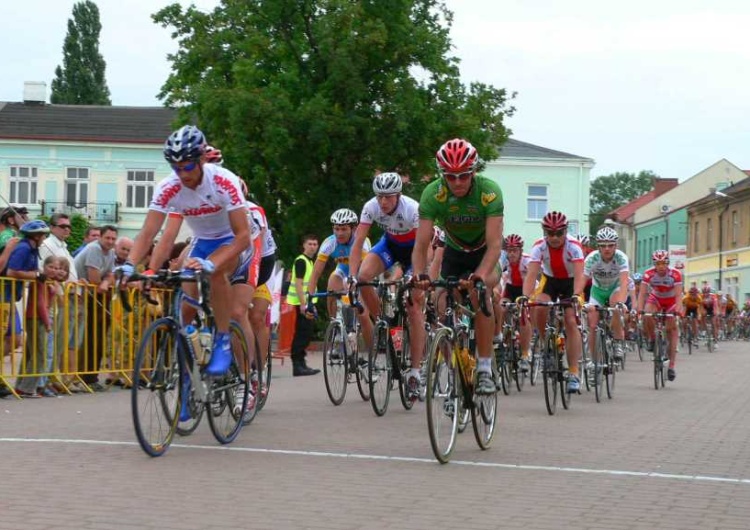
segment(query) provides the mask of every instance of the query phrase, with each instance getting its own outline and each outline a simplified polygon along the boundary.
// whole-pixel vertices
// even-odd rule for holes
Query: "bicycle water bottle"
[[[395,326],[390,328],[390,332],[394,348],[398,352],[402,351],[403,344],[402,346],[403,338],[403,328],[399,326]]]
[[[349,352],[351,354],[356,351],[357,341],[357,334],[353,331],[347,333],[347,336]]]
[[[202,354],[202,347],[199,338],[199,334],[197,329],[192,325],[185,326],[184,333],[192,347],[194,356],[197,358]]]
[[[202,364],[207,361],[210,356],[212,348],[212,334],[210,329],[204,326],[201,329],[199,333],[199,340],[201,348],[201,353],[198,361]]]

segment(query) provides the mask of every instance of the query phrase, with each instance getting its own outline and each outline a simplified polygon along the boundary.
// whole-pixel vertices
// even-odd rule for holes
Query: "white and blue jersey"
[[[419,222],[419,203],[412,198],[401,195],[395,210],[388,215],[381,210],[376,198],[370,199],[363,208],[360,218],[360,224],[368,226],[374,223],[383,229],[384,235],[372,249],[373,253],[377,254],[383,263],[386,270],[396,263],[401,263],[405,272],[411,269],[411,255],[416,239],[416,235]]]
[[[349,276],[349,258],[354,240],[354,234],[352,234],[349,241],[343,244],[339,243],[334,235],[327,237],[323,242],[318,252],[317,261],[327,262],[330,257],[336,264],[336,268],[333,274],[336,274],[345,279]],[[362,251],[362,258],[371,248],[371,241],[366,237]]]

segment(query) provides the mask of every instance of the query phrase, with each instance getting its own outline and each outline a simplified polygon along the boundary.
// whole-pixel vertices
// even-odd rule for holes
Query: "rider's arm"
[[[624,303],[627,298],[628,294],[627,287],[629,279],[629,273],[626,269],[626,271],[621,271],[619,277],[619,285],[620,287],[615,294],[614,298],[613,303]]]
[[[350,276],[357,278],[357,276],[362,259],[363,250],[363,246],[369,232],[370,224],[359,223],[355,232],[355,238],[350,251],[349,260],[349,266]]]
[[[179,233],[183,219],[181,215],[172,213],[167,215],[167,222],[162,235],[152,253],[148,268],[153,271],[160,269],[162,265],[167,261],[170,255],[176,239]]]
[[[541,262],[530,261],[528,265],[526,276],[523,283],[523,295],[530,299],[533,294],[535,289],[536,280],[539,274],[541,267]]]
[[[325,267],[327,260],[327,256],[322,257],[319,255],[314,265],[307,287],[307,292],[310,299],[312,294],[317,290],[317,283]]]
[[[434,249],[433,258],[430,264],[428,273],[432,281],[433,280],[438,280],[440,272],[445,248],[444,246],[439,246]]]
[[[487,247],[482,260],[475,272],[476,275],[485,280],[491,275],[499,259],[502,248],[503,220],[503,216],[492,216],[486,218],[485,229],[485,238]]]
[[[639,294],[637,306],[637,311],[643,311],[645,304],[647,296],[648,289],[648,285],[644,282],[642,282]]]
[[[583,272],[584,264],[583,260],[573,262],[574,276],[574,284],[573,293],[576,295],[583,295],[586,284],[587,280]]]
[[[428,248],[431,243],[434,222],[430,219],[420,218],[417,231],[414,247],[412,253],[412,266],[415,275],[423,274],[427,274],[427,256]]]
[[[148,210],[144,224],[137,236],[129,254],[128,259],[129,263],[139,263],[146,255],[156,235],[163,224],[166,214],[155,210]]]
[[[235,237],[231,244],[223,246],[216,250],[210,257],[217,270],[222,268],[224,265],[233,260],[249,247],[251,243],[250,232],[247,220],[246,212],[244,208],[238,208],[228,212],[230,224]]]

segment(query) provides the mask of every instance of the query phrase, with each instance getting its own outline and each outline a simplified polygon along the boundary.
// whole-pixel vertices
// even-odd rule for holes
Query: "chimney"
[[[676,187],[679,183],[677,178],[657,178],[653,180],[653,187],[656,197],[657,197]]]
[[[23,100],[25,104],[29,104],[44,105],[46,102],[46,83],[37,81],[26,81],[24,84]]]

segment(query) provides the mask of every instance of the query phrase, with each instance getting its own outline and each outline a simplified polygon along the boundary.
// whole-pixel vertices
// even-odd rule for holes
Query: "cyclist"
[[[718,300],[716,294],[712,292],[711,287],[705,282],[702,288],[703,314],[702,327],[707,333],[707,322],[710,320],[712,324],[712,331],[714,339],[714,349],[716,349],[716,343],[718,340]]]
[[[728,336],[733,336],[736,322],[737,310],[737,304],[729,292],[726,295],[727,300],[726,307],[726,318],[727,332]]]
[[[575,237],[581,245],[583,250],[584,262],[588,255],[592,253],[595,250],[590,246],[591,242],[591,239],[589,235],[585,234],[579,234]],[[584,289],[584,300],[589,300],[593,283],[593,279],[589,277],[586,280],[586,285]]]
[[[514,301],[523,295],[523,283],[527,273],[530,258],[528,254],[523,253],[524,240],[519,234],[511,234],[504,238],[505,251],[501,253],[500,264],[504,279],[502,292],[499,297],[499,301]],[[519,371],[528,372],[530,365],[531,323],[526,319],[522,319],[520,326],[520,343],[522,355],[518,365]],[[497,304],[496,309],[499,317],[496,321],[496,331],[501,330],[507,310],[501,304]]]
[[[588,303],[596,307],[601,306],[624,306],[628,293],[629,273],[628,258],[624,252],[616,248],[619,237],[616,231],[610,227],[605,226],[597,232],[596,239],[599,249],[592,252],[586,257],[584,264],[584,276],[592,280],[592,288]],[[618,309],[611,320],[612,334],[615,340],[614,359],[620,361],[623,357],[623,351],[624,331],[621,320],[622,310]],[[589,336],[589,351],[591,358],[595,360],[596,344],[596,328],[599,318],[598,311],[593,311],[588,314]],[[596,360],[601,363],[601,358]]]
[[[440,178],[427,185],[422,194],[419,205],[419,227],[413,257],[415,271],[418,275],[420,288],[427,288],[430,277],[427,273],[427,256],[435,222],[445,231],[446,244],[440,274],[443,278],[456,277],[465,279],[467,285],[482,282],[486,285],[485,300],[487,307],[491,308],[490,295],[499,278],[498,262],[501,251],[504,206],[500,187],[491,179],[476,174],[480,160],[477,151],[468,141],[456,138],[448,141],[439,148],[436,154],[437,165]],[[476,394],[493,394],[496,390],[492,369],[494,315],[486,316],[480,310],[476,314],[477,374]]]
[[[654,266],[645,271],[643,278],[643,287],[638,302],[638,311],[652,313],[657,311],[678,315],[677,301],[682,292],[682,276],[679,270],[669,267],[669,253],[665,250],[657,250],[651,255]],[[667,330],[669,341],[668,351],[669,355],[668,379],[673,382],[676,377],[675,365],[677,353],[678,333],[676,318],[667,319]],[[653,316],[644,318],[644,331],[649,340],[648,351],[654,351],[654,325]]]
[[[358,215],[353,211],[346,208],[335,210],[330,219],[333,229],[333,234],[324,240],[319,250],[307,289],[307,300],[311,299],[317,288],[317,283],[330,257],[337,265],[328,278],[327,290],[339,291],[344,289],[346,280],[349,276],[349,257],[354,240],[354,235],[358,222]],[[372,343],[372,335],[373,325],[366,310],[359,316],[365,341],[368,345]],[[330,318],[336,318],[336,299],[330,297],[327,301],[327,307]],[[371,248],[370,238],[366,238],[362,250],[363,257]]]
[[[349,256],[349,285],[356,285],[357,281],[368,282],[392,267],[396,263],[400,263],[405,274],[409,274],[412,267],[412,252],[419,223],[419,203],[412,198],[402,195],[403,182],[401,176],[393,171],[379,174],[374,177],[372,186],[375,196],[364,205]],[[422,309],[424,296],[419,290],[413,290],[406,308],[410,327],[411,369],[406,382],[410,400],[418,400],[420,389],[420,369],[425,341],[424,316]],[[384,230],[384,235],[363,259],[365,241],[373,222]],[[374,288],[366,287],[361,290],[364,305],[371,314],[378,314],[379,302]]]
[[[523,298],[543,302],[554,301],[573,297],[581,307],[584,302],[583,294],[586,282],[583,270],[584,263],[583,248],[575,238],[567,233],[568,221],[565,215],[558,211],[550,211],[542,218],[542,227],[544,231],[544,238],[537,240],[531,250],[529,266],[523,287]],[[582,350],[582,339],[574,308],[568,306],[564,311],[565,319],[566,351],[569,374],[567,385],[568,393],[578,392],[581,388],[578,373],[578,365]],[[538,306],[534,311],[534,318],[540,338],[544,335],[549,310]],[[541,271],[541,279],[535,288],[536,279]]]
[[[694,344],[697,344],[698,328],[697,328],[700,310],[703,301],[699,290],[695,284],[693,284],[686,295],[682,299],[683,314],[689,318],[688,322],[692,328],[692,333]]]
[[[216,165],[203,163],[206,141],[202,132],[196,126],[186,125],[168,136],[163,149],[165,160],[171,165],[173,173],[157,185],[143,227],[137,237],[126,262],[121,268],[124,280],[135,272],[135,263],[139,263],[149,250],[169,211],[183,216],[193,232],[194,240],[185,263],[186,268],[203,271],[209,275],[217,331],[210,360],[205,370],[208,375],[222,375],[227,372],[231,364],[229,333],[231,306],[225,302],[231,298],[230,274],[237,269],[242,254],[250,247],[251,241],[245,203],[238,177],[228,170]]]

